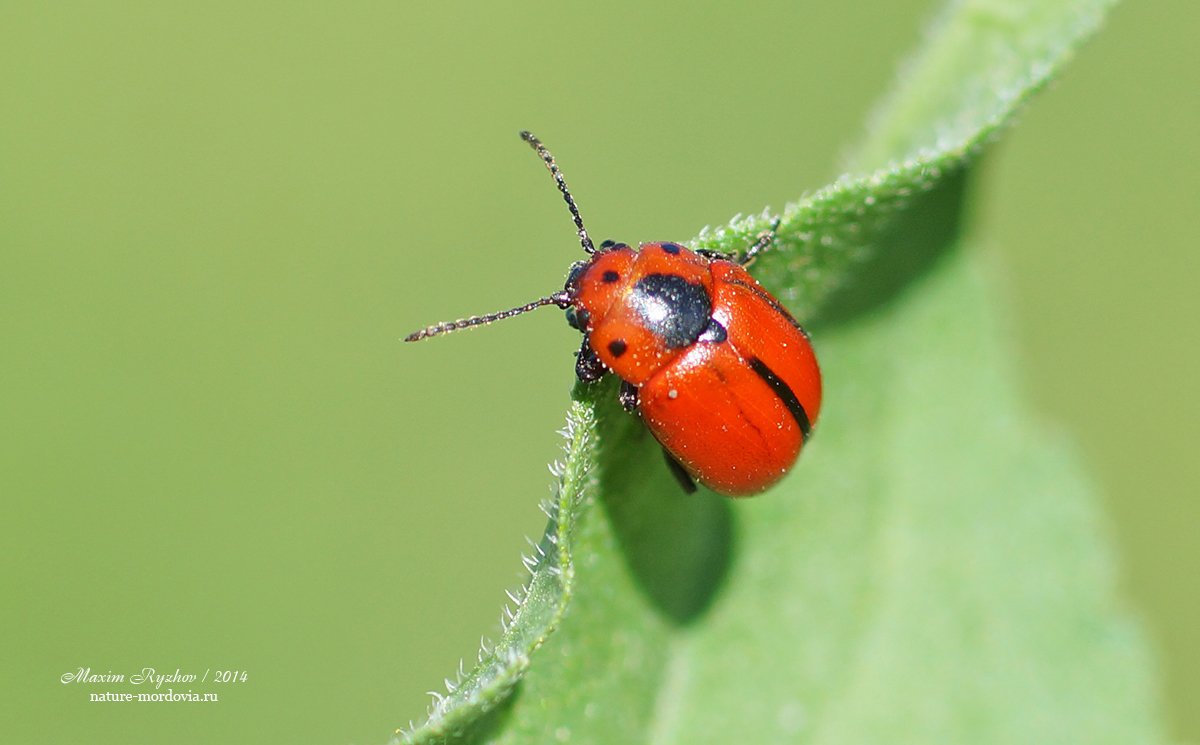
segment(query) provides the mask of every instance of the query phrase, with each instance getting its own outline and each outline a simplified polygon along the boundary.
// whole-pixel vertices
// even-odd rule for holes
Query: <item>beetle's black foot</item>
[[[637,387],[627,382],[622,381],[618,395],[619,402],[626,413],[632,413],[637,409],[639,396]]]
[[[605,373],[604,365],[590,347],[585,336],[581,349],[577,352],[576,373],[579,380],[585,383],[593,383],[599,380]]]
[[[711,249],[696,249],[694,253],[704,258],[711,260],[737,261],[735,255]]]
[[[695,480],[673,456],[664,448],[663,452],[668,468],[676,479],[686,494],[694,494],[697,490],[697,486]]]

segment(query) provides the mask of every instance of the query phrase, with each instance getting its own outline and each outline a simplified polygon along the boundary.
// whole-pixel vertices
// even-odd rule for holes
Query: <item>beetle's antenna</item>
[[[412,333],[406,337],[403,341],[412,342],[460,330],[488,324],[524,313],[546,305],[556,305],[562,308],[570,307],[570,298],[566,290],[513,309],[482,316],[476,316],[451,322],[443,322]]]
[[[520,136],[535,149],[550,171],[569,208],[576,226],[582,248],[589,254],[594,254],[596,249],[585,228],[577,206],[553,157],[541,142],[531,133],[527,131],[521,131]]]
[[[774,241],[782,218],[776,218],[773,223],[769,231],[764,231],[757,236],[756,242],[747,249],[745,254],[740,259],[738,263],[743,266],[747,266],[752,263],[756,255],[762,250],[770,246]]]

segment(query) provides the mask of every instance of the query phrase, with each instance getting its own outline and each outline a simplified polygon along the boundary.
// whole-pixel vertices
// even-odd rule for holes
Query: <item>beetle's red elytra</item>
[[[771,245],[778,222],[740,256],[692,250],[671,242],[642,243],[638,249],[608,240],[595,248],[586,231],[575,202],[552,156],[532,133],[520,134],[538,153],[553,176],[571,212],[581,245],[590,257],[572,265],[563,291],[511,310],[431,326],[406,337],[410,342],[495,321],[550,304],[566,309],[568,322],[584,334],[575,369],[580,380],[591,384],[610,371],[622,380],[619,397],[625,411],[636,412],[662,447],[669,466],[687,492],[695,491],[693,479],[728,497],[757,495],[780,480],[793,466],[819,415],[822,392],[821,372],[807,334],[783,306],[744,269],[757,254]]]

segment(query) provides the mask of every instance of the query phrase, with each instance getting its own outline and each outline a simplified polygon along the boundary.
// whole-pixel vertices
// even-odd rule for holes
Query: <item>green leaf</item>
[[[915,277],[926,271],[957,235],[963,204],[964,172],[971,159],[1052,76],[1098,27],[1109,0],[979,0],[948,3],[916,57],[904,66],[899,83],[872,118],[868,137],[840,180],[784,210],[777,243],[782,250],[762,255],[754,272],[803,321],[812,325],[849,319],[887,301]],[[747,219],[734,219],[728,227],[702,233],[695,246],[727,252],[739,251],[771,224],[767,213]]]
[[[960,241],[974,155],[1098,25],[1106,2],[990,1],[951,3],[869,129],[849,176],[784,210],[777,248],[757,260],[754,273],[813,328],[827,384],[820,428],[791,477],[763,497],[736,502],[707,492],[683,496],[644,426],[616,406],[614,381],[578,387],[568,421],[568,445],[549,525],[531,563],[531,578],[495,648],[436,705],[428,721],[400,738],[407,742],[727,743],[732,742],[1145,742],[1163,740],[1144,642],[1113,598],[1113,569],[1093,499],[1067,445],[1038,426],[1018,402],[1004,334],[989,296],[987,262],[975,251],[947,252]],[[694,247],[739,251],[773,220],[765,213],[701,235]]]

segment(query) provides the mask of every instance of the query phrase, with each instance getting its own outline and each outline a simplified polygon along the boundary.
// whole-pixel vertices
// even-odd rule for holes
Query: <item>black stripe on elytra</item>
[[[772,296],[759,287],[747,283],[736,278],[726,278],[725,281],[751,291],[761,299],[766,302],[802,333],[807,338],[808,334],[787,310]]]
[[[755,357],[750,357],[748,362],[751,367],[776,393],[794,417],[801,431],[804,442],[811,436],[811,424],[806,412],[790,387],[759,359]]]

